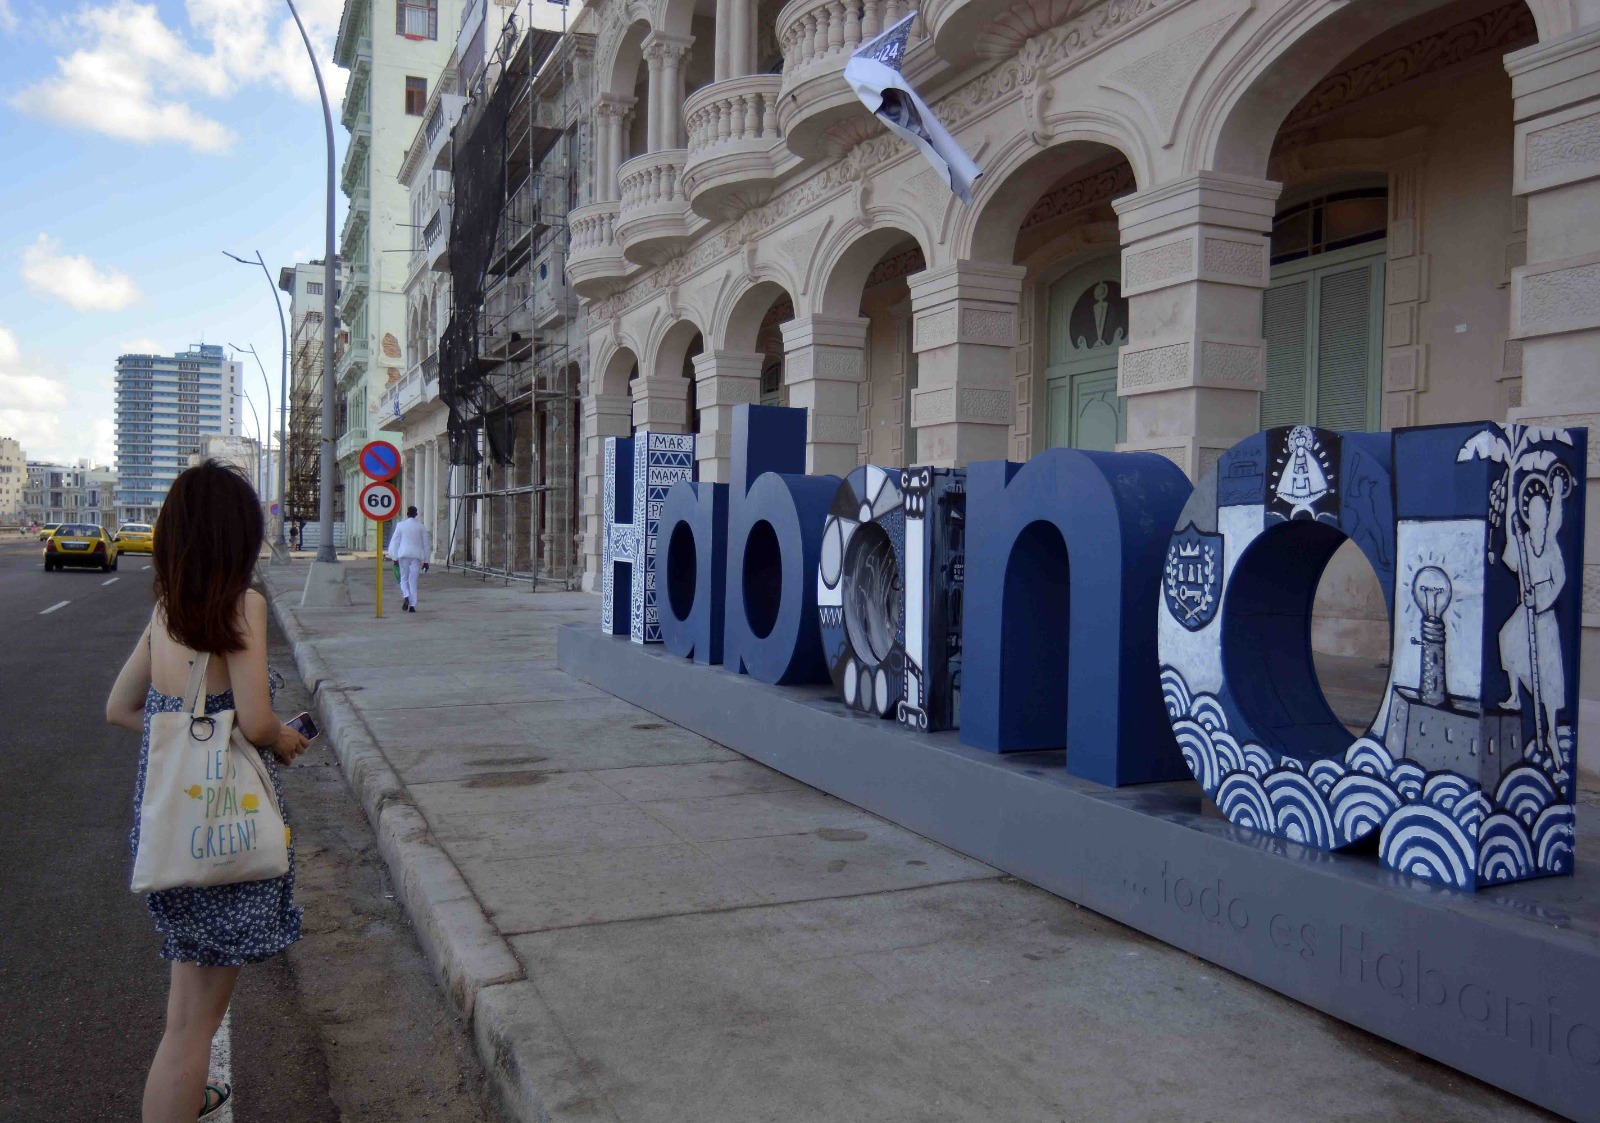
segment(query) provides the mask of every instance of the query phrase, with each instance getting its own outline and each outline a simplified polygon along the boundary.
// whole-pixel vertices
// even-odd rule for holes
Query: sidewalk
[[[436,570],[422,581],[422,611],[403,615],[391,580],[383,619],[374,618],[371,566],[351,565],[352,608],[298,610],[307,563],[262,570],[330,740],[369,817],[423,947],[465,1018],[513,1119],[629,1123],[1008,1123],[1177,1120],[1534,1120],[1549,1114],[1025,884],[794,781],[573,679],[554,668],[556,626],[598,622],[598,599],[585,594],[540,594]]]

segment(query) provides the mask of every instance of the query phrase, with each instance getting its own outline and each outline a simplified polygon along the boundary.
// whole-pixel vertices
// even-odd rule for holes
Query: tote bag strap
[[[205,699],[204,684],[211,654],[197,652],[183,696],[188,711],[192,717],[205,716]]]

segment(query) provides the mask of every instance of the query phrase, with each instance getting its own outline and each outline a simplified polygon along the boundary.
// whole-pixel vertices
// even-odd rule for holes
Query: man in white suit
[[[386,553],[399,567],[401,589],[403,597],[402,611],[417,612],[418,575],[428,569],[429,543],[426,528],[417,515],[417,508],[409,505],[406,518],[395,527],[390,537]]]

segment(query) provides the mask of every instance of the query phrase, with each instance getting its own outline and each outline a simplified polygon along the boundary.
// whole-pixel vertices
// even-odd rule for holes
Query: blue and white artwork
[[[830,676],[846,705],[883,718],[895,717],[905,684],[906,602],[905,570],[906,512],[900,485],[902,472],[869,465],[852,470],[838,487],[824,524],[816,587],[819,627]]]
[[[966,470],[915,465],[901,473],[905,515],[904,549],[901,563],[904,585],[904,689],[896,715],[902,725],[925,732],[957,728],[960,723],[960,709],[966,542]]]
[[[656,434],[642,428],[631,438],[606,438],[603,482],[604,536],[602,546],[602,630],[610,634],[623,634],[620,607],[624,598],[629,606],[627,634],[637,643],[661,643],[656,596],[655,559],[662,506],[673,483],[695,478],[694,434]]]
[[[1480,423],[1360,435],[1299,426],[1259,433],[1231,449],[1197,488],[1172,537],[1158,623],[1164,704],[1184,761],[1223,814],[1236,824],[1321,849],[1341,849],[1376,834],[1381,862],[1389,868],[1461,889],[1572,871],[1578,598],[1565,573],[1581,549],[1583,432]],[[1352,736],[1333,715],[1316,682],[1309,645],[1310,605],[1324,564],[1347,539],[1359,546],[1377,573],[1391,611],[1392,643],[1389,683],[1371,728]],[[1205,544],[1216,541],[1221,577],[1214,607],[1206,602]]]

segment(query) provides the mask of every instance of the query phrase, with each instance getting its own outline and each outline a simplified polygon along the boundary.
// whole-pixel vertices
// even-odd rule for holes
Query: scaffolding
[[[287,449],[287,493],[285,501],[285,516],[289,523],[314,522],[318,517],[320,454],[322,431],[323,365],[323,314],[319,311],[305,313],[297,324],[291,346],[290,421]]]
[[[513,14],[468,96],[453,142],[454,208],[449,238],[453,312],[439,345],[440,397],[447,407],[450,457],[447,563],[498,578],[571,589],[581,577],[578,465],[580,395],[571,339],[579,307],[566,283],[567,213],[576,203],[578,124],[575,66],[578,35],[524,27]]]

